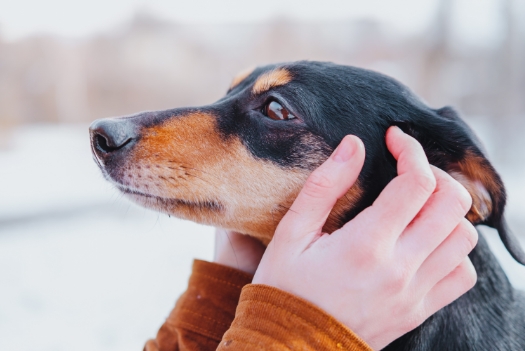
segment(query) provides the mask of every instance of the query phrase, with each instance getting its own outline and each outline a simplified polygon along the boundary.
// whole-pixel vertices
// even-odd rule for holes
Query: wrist
[[[265,249],[264,245],[258,240],[242,234],[217,229],[216,234],[215,253],[214,262],[228,267],[240,270],[253,275],[257,269],[260,261]]]
[[[235,319],[223,338],[226,342],[234,338],[241,333],[245,336],[250,335],[260,340],[259,349],[270,349],[273,344],[293,344],[298,349],[326,351],[335,349],[373,351],[370,347],[356,334],[316,305],[293,294],[274,287],[261,284],[249,284],[243,288],[237,307]]]
[[[242,271],[249,274],[255,274],[256,270],[258,266],[258,262],[252,261],[254,262],[248,262],[239,258],[233,253],[223,252],[219,252],[216,256],[213,261],[213,262],[224,266]]]

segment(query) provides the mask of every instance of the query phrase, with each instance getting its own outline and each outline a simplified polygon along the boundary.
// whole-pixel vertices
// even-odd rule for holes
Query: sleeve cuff
[[[311,303],[286,292],[270,286],[250,284],[243,288],[237,308],[236,315],[231,327],[223,337],[218,350],[241,349],[287,350],[291,349],[310,350],[324,350],[373,351],[370,347],[353,332],[327,313]]]
[[[236,307],[243,287],[251,282],[253,276],[245,272],[221,265],[200,260],[195,260],[187,291],[182,295],[166,322],[177,328],[183,329],[210,338],[220,341],[234,319]]]

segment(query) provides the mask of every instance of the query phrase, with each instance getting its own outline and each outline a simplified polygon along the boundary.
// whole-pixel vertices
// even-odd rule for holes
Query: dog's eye
[[[264,106],[262,111],[264,115],[274,120],[288,120],[296,118],[293,114],[292,114],[278,102],[273,100],[269,102]]]

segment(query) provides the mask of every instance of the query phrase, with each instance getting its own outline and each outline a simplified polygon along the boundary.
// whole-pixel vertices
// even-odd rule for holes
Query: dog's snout
[[[93,148],[97,155],[103,157],[122,149],[137,139],[136,126],[131,122],[125,119],[100,119],[92,123],[90,130],[91,141]]]

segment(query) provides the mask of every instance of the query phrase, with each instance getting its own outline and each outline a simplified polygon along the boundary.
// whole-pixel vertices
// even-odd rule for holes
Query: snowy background
[[[12,136],[12,149],[0,153],[0,350],[41,351],[70,350],[141,350],[146,340],[156,335],[156,331],[171,309],[176,299],[185,288],[193,258],[211,259],[213,251],[213,229],[192,223],[166,217],[135,206],[123,198],[105,182],[91,157],[87,125],[77,126],[34,126],[18,129]]]
[[[186,285],[193,258],[212,259],[214,229],[161,215],[131,204],[104,181],[91,156],[88,137],[88,124],[97,118],[151,110],[206,104],[221,98],[235,74],[246,67],[274,62],[304,59],[331,61],[374,69],[399,79],[434,107],[452,105],[460,111],[484,142],[491,160],[504,179],[509,197],[507,212],[510,225],[525,247],[525,34],[525,2],[521,0],[330,0],[306,3],[300,0],[268,0],[263,4],[242,0],[112,0],[0,0],[0,350],[32,351],[93,350],[141,350],[146,340],[155,334]],[[514,285],[525,290],[525,268],[510,258],[493,229],[481,228]]]

